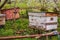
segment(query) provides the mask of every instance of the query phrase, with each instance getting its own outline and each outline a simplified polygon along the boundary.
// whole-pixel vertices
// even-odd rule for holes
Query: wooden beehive
[[[42,29],[45,30],[50,30],[57,29],[57,25],[58,21],[57,23],[58,16],[57,18],[57,13],[47,12],[41,12],[43,13],[39,12],[41,13],[37,12],[39,13],[34,12],[30,12],[28,13],[29,17],[29,26],[33,28],[36,28],[42,30]]]
[[[0,14],[0,25],[5,25],[5,14]]]
[[[6,20],[10,20],[16,18],[14,19],[18,19],[20,17],[19,12],[19,8],[12,8],[10,9],[5,9],[1,10],[1,13],[6,14]],[[13,13],[16,12],[16,14]],[[15,10],[16,10],[16,11],[15,12]]]

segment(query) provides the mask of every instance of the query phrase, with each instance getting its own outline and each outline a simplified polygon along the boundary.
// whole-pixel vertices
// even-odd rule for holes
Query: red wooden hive
[[[10,8],[12,9],[7,9],[1,10],[1,13],[6,14],[6,20],[10,20],[15,18],[14,17],[16,18],[14,19],[18,19],[20,17],[19,12],[19,8]],[[13,13],[16,12],[16,15]],[[14,15],[15,15],[15,16],[14,16]]]

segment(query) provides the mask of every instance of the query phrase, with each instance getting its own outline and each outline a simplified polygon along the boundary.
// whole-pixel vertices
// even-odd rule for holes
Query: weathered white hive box
[[[49,30],[57,29],[58,21],[57,20],[58,18],[56,13],[52,13],[46,12],[47,13],[44,12],[40,13],[32,12],[28,12],[29,18],[29,26],[33,28],[33,27],[38,29]]]
[[[0,25],[5,25],[5,14],[0,14]]]

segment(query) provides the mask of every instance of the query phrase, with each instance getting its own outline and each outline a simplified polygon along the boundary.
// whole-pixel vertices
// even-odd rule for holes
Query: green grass
[[[24,18],[19,18],[21,19],[17,19],[14,23],[13,20],[10,20],[6,21],[5,27],[1,29],[0,30],[0,36],[6,36],[19,35],[29,35],[33,33],[37,33],[37,32],[29,28],[28,27],[29,22],[28,19]],[[16,7],[18,7],[22,8],[27,7],[26,3],[16,3]],[[10,4],[6,4],[3,8],[3,9],[7,9],[12,8],[14,7],[14,3]],[[22,39],[15,39],[18,40],[38,40],[35,38],[24,38]],[[16,31],[23,30],[22,29],[27,31],[21,34],[15,34]],[[21,15],[24,14],[23,16],[26,15],[26,10],[20,10],[20,13]],[[58,26],[59,24],[59,26],[57,30],[60,31],[60,19],[59,17],[58,23],[59,22]],[[57,36],[53,36],[51,40],[57,40]],[[49,38],[49,40],[50,40],[50,39]]]
[[[8,20],[8,21],[6,21],[5,27],[1,29],[0,29],[0,36],[14,36],[14,35],[17,35],[17,34],[14,33],[18,30],[18,31],[23,29],[23,30],[26,30],[27,31],[21,34],[18,34],[18,35],[29,35],[33,33],[38,33],[34,31],[32,29],[28,28],[28,23],[29,23],[28,19],[24,18],[17,19],[14,23],[13,20]],[[23,38],[23,40],[37,40],[36,38]],[[57,40],[57,36],[52,36],[52,40]],[[16,40],[18,40],[17,38]],[[60,27],[59,27],[60,28]],[[60,29],[59,30],[60,30]]]

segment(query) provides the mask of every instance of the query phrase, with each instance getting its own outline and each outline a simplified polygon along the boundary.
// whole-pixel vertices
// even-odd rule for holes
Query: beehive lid
[[[52,12],[46,12],[46,16],[58,16],[58,13]]]
[[[28,12],[28,15],[31,16],[45,16],[45,12]]]
[[[1,17],[5,16],[5,14],[0,14],[0,18]]]

